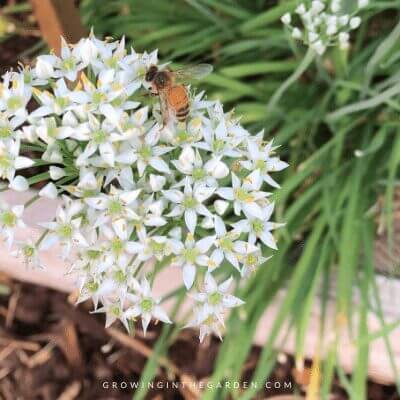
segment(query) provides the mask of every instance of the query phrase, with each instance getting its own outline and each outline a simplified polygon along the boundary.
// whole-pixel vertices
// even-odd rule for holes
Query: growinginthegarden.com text
[[[257,382],[251,381],[247,381],[241,382],[237,381],[213,382],[152,382],[124,381],[103,381],[101,386],[105,389],[136,389],[140,388],[155,389],[183,389],[187,388],[192,389],[220,389],[224,388],[231,389],[244,389],[253,388],[260,389],[263,387],[267,389],[292,389],[292,381],[267,381],[262,385]]]

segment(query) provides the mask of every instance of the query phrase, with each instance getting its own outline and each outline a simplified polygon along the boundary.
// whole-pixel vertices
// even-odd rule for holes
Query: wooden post
[[[63,36],[68,43],[75,43],[86,34],[84,27],[81,23],[79,14],[73,0],[30,0],[35,15],[44,39],[48,44],[50,48],[54,49],[55,53],[59,55],[61,44],[60,36]]]

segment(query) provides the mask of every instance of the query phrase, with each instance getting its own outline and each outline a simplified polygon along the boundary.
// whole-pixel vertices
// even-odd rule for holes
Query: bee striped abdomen
[[[182,122],[185,121],[189,113],[190,109],[189,104],[186,105],[186,106],[176,111],[176,116],[178,120]]]
[[[180,86],[175,86],[170,89],[167,96],[169,105],[174,111],[177,119],[182,122],[186,120],[190,110],[189,100],[186,89],[183,85],[178,85]]]

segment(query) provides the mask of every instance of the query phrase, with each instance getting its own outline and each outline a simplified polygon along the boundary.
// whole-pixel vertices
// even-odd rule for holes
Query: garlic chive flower
[[[0,233],[5,240],[9,248],[12,246],[14,239],[16,229],[25,227],[22,217],[24,212],[24,205],[18,205],[10,207],[7,203],[0,201]]]
[[[225,110],[219,101],[207,99],[204,92],[197,93],[188,87],[190,106],[187,122],[180,122],[172,114],[165,127],[158,97],[147,96],[149,88],[144,76],[150,66],[158,64],[157,51],[140,53],[125,47],[125,41],[99,40],[92,32],[73,46],[62,40],[61,55],[41,54],[32,68],[25,67],[3,74],[0,84],[0,189],[27,192],[40,182],[40,187],[24,205],[9,206],[0,195],[0,239],[7,242],[11,252],[33,267],[44,267],[41,255],[57,244],[61,247],[61,256],[68,265],[68,273],[75,276],[79,293],[78,302],[92,299],[95,312],[105,313],[106,327],[118,320],[128,329],[139,320],[145,333],[152,318],[167,323],[171,321],[151,287],[160,269],[178,267],[182,270],[181,284],[195,301],[191,325],[199,328],[201,341],[208,334],[223,335],[225,312],[244,303],[232,293],[233,282],[243,279],[267,262],[266,247],[277,249],[273,231],[282,225],[271,221],[274,204],[269,202],[270,188],[280,188],[273,174],[286,168],[287,164],[279,159],[274,141],[262,132],[253,135],[243,127],[234,112]],[[14,241],[17,231],[24,228],[23,213],[34,202],[58,202],[55,214],[47,221],[41,221],[39,225],[43,230],[37,240]],[[304,5],[298,8],[296,16],[287,14],[281,19],[290,28],[298,14],[308,21],[329,12],[320,2],[312,2],[312,16]],[[360,22],[354,14],[336,19],[338,24],[354,27]],[[36,165],[42,167],[41,173],[27,178],[23,170]],[[333,36],[342,42],[348,41],[347,30],[340,28]],[[311,32],[293,29],[293,35],[301,37]],[[321,38],[311,35],[310,40],[317,42]],[[28,158],[32,148],[36,159]]]
[[[349,31],[356,29],[360,26],[362,20],[357,14],[360,10],[368,5],[368,0],[359,0],[356,7],[349,14],[346,8],[343,0],[312,0],[312,1],[300,3],[296,8],[294,14],[286,13],[281,17],[281,21],[289,30],[293,38],[301,41],[312,49],[317,55],[323,55],[328,47],[337,45],[342,49],[348,49],[350,37]],[[296,23],[299,22],[301,26]]]
[[[127,296],[132,305],[124,311],[124,317],[128,319],[134,319],[140,316],[144,333],[145,335],[152,317],[165,323],[171,323],[170,319],[160,305],[160,299],[156,298],[152,295],[151,289],[148,281],[144,278],[140,283],[133,279],[133,286],[135,293]]]

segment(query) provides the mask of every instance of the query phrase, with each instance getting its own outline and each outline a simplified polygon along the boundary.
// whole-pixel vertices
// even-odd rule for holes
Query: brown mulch
[[[26,53],[32,50],[35,54],[35,46],[40,42],[40,35],[34,15],[29,12],[23,12],[8,14],[3,14],[3,8],[23,3],[25,1],[19,0],[0,0],[0,12],[1,24],[7,23],[12,24],[14,31],[0,36],[0,75],[11,69],[18,70],[18,61],[28,65],[31,61],[31,57]]]
[[[75,307],[72,297],[46,288],[13,281],[2,275],[0,281],[0,398],[7,400],[39,400],[131,399],[133,391],[130,385],[140,382],[140,375],[161,331],[161,324],[152,324],[145,339],[138,326],[136,337],[128,336],[122,327],[115,325],[110,329],[104,329],[104,316],[88,312],[93,308],[89,302]],[[192,400],[200,398],[199,382],[204,382],[212,374],[214,362],[218,352],[219,342],[215,337],[203,345],[199,345],[196,330],[182,330],[169,348],[168,357],[158,359],[159,369],[147,398],[156,400],[169,399],[179,399]],[[295,391],[301,393],[309,382],[309,366],[300,374],[294,370],[293,358],[281,354],[272,375],[267,379],[279,388],[265,390],[259,399]],[[397,400],[395,388],[369,383],[369,396],[371,400]],[[249,381],[261,350],[254,347],[243,369],[243,379]],[[332,399],[346,399],[344,392],[339,386],[334,386]],[[291,389],[283,387],[285,382],[291,382]],[[181,382],[180,387],[172,387],[175,382]]]

